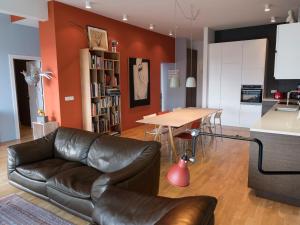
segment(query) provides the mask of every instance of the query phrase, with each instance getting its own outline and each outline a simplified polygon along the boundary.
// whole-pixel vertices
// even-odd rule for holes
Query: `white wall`
[[[48,20],[48,4],[47,0],[1,0],[0,3],[0,12],[6,14],[10,15],[14,15],[32,19],[37,20],[45,21]]]
[[[214,31],[211,29],[207,27],[204,28],[203,48],[203,70],[202,89],[202,107],[207,107],[207,95],[208,77],[208,44],[213,43],[214,41]]]

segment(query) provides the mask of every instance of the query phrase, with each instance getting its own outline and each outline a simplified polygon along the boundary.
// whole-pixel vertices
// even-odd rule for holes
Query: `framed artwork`
[[[103,50],[107,51],[108,49],[108,42],[107,31],[102,29],[93,27],[91,26],[87,26],[88,37],[89,43],[89,47],[90,49],[99,50]]]
[[[130,107],[132,108],[138,106],[150,105],[150,60],[146,59],[138,58],[129,58],[129,69],[130,97]]]

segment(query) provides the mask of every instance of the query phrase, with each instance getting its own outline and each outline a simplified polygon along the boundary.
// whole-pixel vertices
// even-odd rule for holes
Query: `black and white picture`
[[[129,58],[129,65],[130,87],[130,107],[132,108],[138,106],[149,105],[150,103],[150,60],[146,59],[138,58]]]

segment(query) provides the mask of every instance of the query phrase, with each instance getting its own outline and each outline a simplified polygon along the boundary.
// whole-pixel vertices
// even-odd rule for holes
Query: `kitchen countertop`
[[[276,111],[275,108],[279,105],[277,104],[273,107],[261,118],[250,128],[250,131],[269,133],[280,134],[285,135],[300,136],[300,119],[297,119],[298,115],[300,115],[299,110],[295,112]]]

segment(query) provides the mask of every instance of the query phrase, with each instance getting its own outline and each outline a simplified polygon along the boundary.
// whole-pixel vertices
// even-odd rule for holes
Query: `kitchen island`
[[[289,112],[276,110],[280,105],[277,104],[273,107],[258,121],[250,129],[250,133],[251,137],[261,140],[264,146],[263,154],[263,170],[280,171],[300,171],[300,126],[299,111]],[[254,190],[257,196],[258,196],[299,206],[300,206],[300,175],[264,175],[259,172],[257,168],[258,160],[258,146],[254,143],[250,143],[249,162],[248,186]]]

